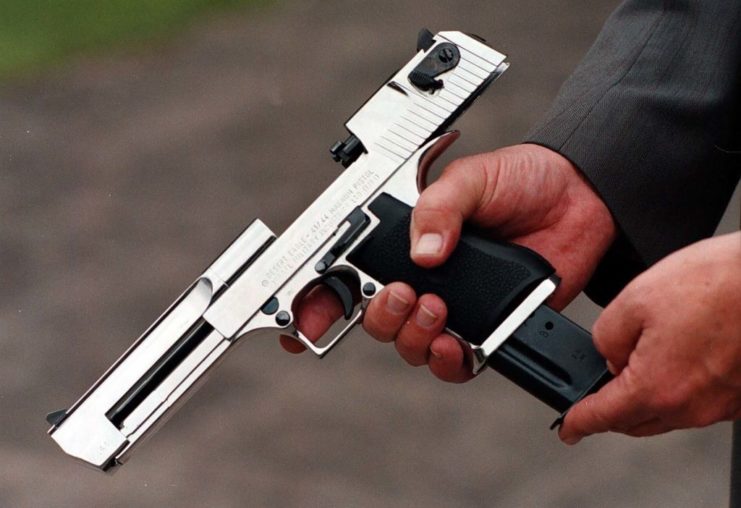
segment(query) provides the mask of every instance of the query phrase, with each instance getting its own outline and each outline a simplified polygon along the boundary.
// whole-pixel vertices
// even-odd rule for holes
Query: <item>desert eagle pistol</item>
[[[410,260],[409,215],[425,185],[428,167],[459,135],[447,129],[508,66],[504,56],[477,37],[454,31],[433,33],[423,29],[418,38],[416,54],[364,103],[345,124],[350,136],[330,147],[331,156],[346,169],[280,236],[273,233],[264,223],[255,219],[72,407],[49,414],[50,434],[66,453],[106,472],[125,462],[134,447],[183,402],[203,377],[239,339],[264,330],[293,336],[321,358],[362,320],[367,304],[391,281],[407,281],[419,293],[438,293],[448,305],[447,331],[467,345],[471,367],[475,374],[488,365],[561,413],[586,394],[597,389],[607,376],[604,362],[592,345],[591,335],[544,304],[559,282],[547,260],[525,247],[492,240],[466,229],[454,253],[444,265],[433,269],[421,269]],[[298,301],[319,283],[331,288],[343,306],[346,322],[335,336],[316,344],[299,331],[294,319]]]

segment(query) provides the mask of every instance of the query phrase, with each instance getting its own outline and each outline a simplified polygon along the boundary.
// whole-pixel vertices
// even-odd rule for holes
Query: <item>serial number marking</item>
[[[381,175],[370,169],[366,169],[355,181],[334,198],[329,207],[322,211],[303,235],[287,248],[277,261],[266,271],[260,285],[264,287],[280,285],[287,276],[293,272],[309,258],[321,244],[327,241],[348,215],[354,208],[360,205],[375,192],[381,181]]]

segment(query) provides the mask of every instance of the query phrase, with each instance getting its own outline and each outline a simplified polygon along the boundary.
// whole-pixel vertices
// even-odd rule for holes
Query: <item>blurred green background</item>
[[[0,0],[0,458],[0,508],[263,507],[580,508],[714,508],[727,505],[730,431],[727,424],[640,440],[614,434],[597,436],[567,449],[548,428],[556,413],[493,372],[460,386],[438,382],[424,369],[411,369],[389,345],[378,344],[357,330],[320,363],[310,355],[286,355],[273,335],[248,339],[217,368],[203,387],[115,476],[103,476],[70,460],[46,434],[45,413],[71,405],[250,221],[257,217],[279,233],[339,175],[329,155],[328,146],[347,135],[343,124],[388,75],[413,55],[418,29],[467,31],[483,36],[513,64],[507,72],[455,125],[463,134],[445,156],[446,160],[518,142],[549,106],[561,83],[577,65],[618,0],[279,0],[124,0]],[[580,297],[565,312],[588,328],[599,310]],[[740,202],[736,197],[725,224],[726,231],[737,228]]]
[[[0,0],[0,78],[37,71],[50,64],[58,63],[66,57],[82,52],[91,52],[113,47],[129,46],[154,38],[163,38],[178,32],[197,19],[230,7],[243,6],[257,6],[268,4],[268,0],[46,0]]]

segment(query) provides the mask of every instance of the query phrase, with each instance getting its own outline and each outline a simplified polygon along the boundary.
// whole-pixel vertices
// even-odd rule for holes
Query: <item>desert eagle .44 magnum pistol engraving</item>
[[[593,348],[589,334],[543,304],[559,283],[552,267],[539,255],[523,247],[494,241],[465,230],[459,245],[445,265],[429,270],[415,266],[409,258],[409,220],[431,164],[459,135],[446,129],[508,66],[503,55],[478,38],[458,32],[420,32],[415,56],[382,85],[346,123],[350,136],[331,147],[332,157],[347,169],[278,237],[257,219],[223,252],[143,335],[103,375],[71,408],[49,414],[50,434],[66,453],[106,472],[125,462],[134,447],[175,409],[238,339],[264,329],[291,335],[321,358],[363,319],[364,308],[385,285],[396,279],[410,283],[418,292],[437,292],[448,304],[447,330],[469,345],[472,370],[476,373],[488,364],[561,413],[605,380],[604,362]],[[338,334],[321,345],[311,342],[294,324],[295,305],[317,283],[328,285],[342,302],[347,323]]]

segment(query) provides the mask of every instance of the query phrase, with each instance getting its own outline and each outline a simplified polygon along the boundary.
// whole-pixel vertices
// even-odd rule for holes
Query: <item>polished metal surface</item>
[[[231,278],[275,236],[261,221],[256,220],[231,244],[181,296],[67,412],[67,416],[48,431],[66,453],[98,468],[106,470],[116,465],[120,454],[131,447],[184,392],[194,383],[229,345],[216,331],[206,339],[126,420],[122,428],[117,428],[107,417],[108,412],[200,318],[215,296],[226,287],[226,282]]]
[[[366,150],[277,238],[260,220],[252,223],[168,310],[48,432],[65,452],[99,469],[109,470],[125,461],[133,448],[177,407],[240,336],[266,329],[290,333],[321,358],[361,321],[371,296],[364,296],[359,309],[340,332],[324,346],[317,346],[295,327],[294,308],[303,295],[326,276],[342,272],[361,287],[372,282],[379,291],[384,286],[353,267],[344,256],[378,225],[378,220],[368,209],[368,204],[383,191],[413,206],[420,194],[418,175],[457,137],[457,133],[441,133],[484,88],[507,68],[504,56],[479,41],[459,32],[440,32],[428,52],[420,51],[365,103],[345,125],[362,143]],[[444,87],[431,93],[416,89],[407,76],[440,43],[454,43],[462,53],[459,65],[439,76]],[[359,206],[371,222],[326,272],[319,274],[314,266],[348,227],[346,217]],[[199,338],[181,358],[176,351],[196,334]],[[508,319],[498,330],[500,335],[510,328]],[[113,408],[125,408],[113,422]],[[277,301],[277,308],[266,309],[267,301]]]
[[[442,32],[436,36],[437,44],[447,41],[456,43],[462,52],[460,64],[441,77],[445,87],[432,94],[419,91],[410,83],[407,76],[426,55],[422,50],[388,80],[398,87],[382,86],[346,124],[349,131],[361,140],[367,151],[337,178],[281,236],[271,248],[277,256],[262,256],[234,284],[227,293],[208,309],[204,318],[226,337],[232,337],[256,314],[262,305],[307,264],[335,233],[337,228],[353,208],[367,203],[393,174],[402,169],[433,133],[453,119],[459,108],[485,81],[496,78],[506,69],[505,56],[473,38],[458,32]],[[413,164],[415,177],[409,184],[416,182],[416,165]],[[292,301],[295,293],[285,295]],[[398,92],[397,87],[403,89],[405,93]]]

